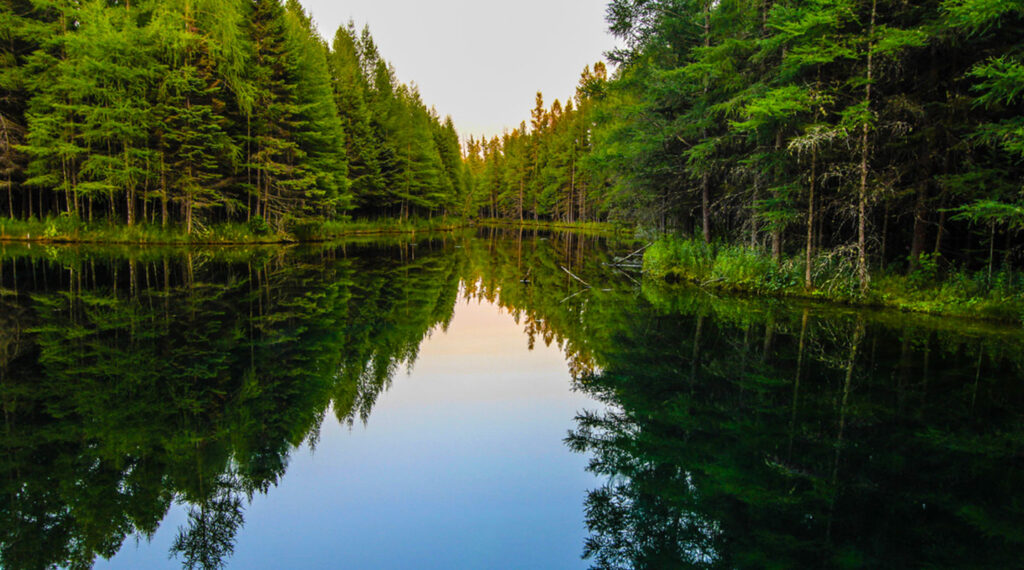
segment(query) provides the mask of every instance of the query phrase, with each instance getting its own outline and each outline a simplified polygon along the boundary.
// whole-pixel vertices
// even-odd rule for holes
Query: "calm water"
[[[4,415],[0,485],[0,558],[3,568],[94,567],[103,568],[349,568],[1019,567],[1024,536],[1024,338],[1017,329],[942,319],[711,295],[699,290],[663,287],[606,265],[637,246],[631,242],[558,234],[487,231],[412,242],[384,241],[321,247],[185,251],[5,246],[0,257],[0,397]]]

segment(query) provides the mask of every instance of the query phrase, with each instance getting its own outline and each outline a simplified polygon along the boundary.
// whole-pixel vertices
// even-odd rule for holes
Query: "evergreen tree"
[[[378,160],[379,144],[374,136],[367,99],[368,84],[363,74],[357,47],[359,39],[351,21],[347,27],[339,27],[335,35],[329,60],[336,104],[345,134],[345,148],[350,186],[357,209],[368,210],[383,194],[383,186]]]

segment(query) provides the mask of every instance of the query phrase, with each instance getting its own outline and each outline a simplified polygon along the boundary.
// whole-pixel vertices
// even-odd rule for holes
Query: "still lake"
[[[412,240],[379,239],[311,247],[188,249],[0,245],[0,401],[4,416],[0,470],[0,564],[4,568],[670,568],[1019,567],[1024,539],[1024,333],[1012,326],[729,295],[656,283],[608,264],[642,246],[631,239],[484,229]]]

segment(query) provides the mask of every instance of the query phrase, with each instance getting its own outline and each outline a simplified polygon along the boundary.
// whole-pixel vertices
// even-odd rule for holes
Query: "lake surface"
[[[0,246],[0,401],[4,416],[0,480],[0,562],[3,568],[450,568],[1019,567],[1024,528],[1024,338],[1019,328],[911,315],[709,294],[699,289],[663,286],[608,264],[640,246],[630,240],[491,229],[408,241],[394,239],[311,247],[198,250]]]

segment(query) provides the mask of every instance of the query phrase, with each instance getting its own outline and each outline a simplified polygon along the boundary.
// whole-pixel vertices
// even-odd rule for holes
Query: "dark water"
[[[1024,537],[1024,337],[1018,329],[944,319],[711,295],[694,289],[667,289],[606,265],[636,244],[567,234],[527,234],[489,231],[434,239],[356,243],[316,248],[225,249],[208,251],[4,247],[0,260],[0,454],[0,562],[3,568],[89,567],[114,568],[654,568],[1019,567]]]

